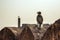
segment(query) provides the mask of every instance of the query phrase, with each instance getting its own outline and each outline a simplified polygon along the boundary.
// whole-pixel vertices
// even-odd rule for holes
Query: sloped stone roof
[[[6,27],[1,30],[2,32],[4,29],[8,29],[9,30],[16,36],[20,34],[22,32],[23,28],[13,27]]]
[[[60,24],[60,19],[59,19],[54,22]]]
[[[5,29],[6,28],[10,30],[11,30],[11,31],[16,37],[21,34],[22,30],[27,26],[28,26],[33,34],[34,38],[34,40],[41,40],[41,38],[42,38],[44,34],[47,30],[49,27],[49,25],[45,24],[43,24],[43,28],[42,26],[41,30],[38,29],[37,24],[23,24],[21,28],[15,27],[6,27],[1,30],[1,31]]]
[[[48,26],[45,24],[44,23],[45,27],[41,28],[41,30],[39,30],[36,24],[23,24],[23,27],[28,26],[31,30],[34,36],[34,39],[36,40],[40,40],[43,36],[47,29],[48,29],[49,25]]]

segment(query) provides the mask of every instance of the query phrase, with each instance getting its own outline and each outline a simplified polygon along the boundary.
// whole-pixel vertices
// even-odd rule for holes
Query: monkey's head
[[[37,11],[37,14],[41,14],[40,10],[38,13]]]

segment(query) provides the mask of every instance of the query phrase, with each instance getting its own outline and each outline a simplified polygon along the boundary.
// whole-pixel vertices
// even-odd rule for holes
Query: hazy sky
[[[6,26],[17,26],[17,19],[19,15],[21,18],[21,24],[26,23],[33,24],[37,24],[36,20],[37,12],[40,11],[42,12],[42,15],[44,19],[44,22],[42,23],[52,23],[56,20],[60,18],[60,0],[0,0],[0,28],[2,28]]]

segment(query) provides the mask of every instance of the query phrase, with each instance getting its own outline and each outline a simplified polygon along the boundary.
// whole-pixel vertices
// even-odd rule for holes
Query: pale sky
[[[25,23],[32,24],[37,24],[36,20],[37,12],[40,11],[42,12],[42,15],[44,19],[43,23],[50,23],[48,24],[54,23],[54,21],[60,18],[60,0],[0,0],[0,29],[6,26],[17,26],[17,19],[19,15],[21,18],[21,24]]]

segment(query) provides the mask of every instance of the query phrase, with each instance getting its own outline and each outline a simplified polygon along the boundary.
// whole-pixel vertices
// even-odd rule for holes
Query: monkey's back
[[[43,20],[43,17],[41,15],[37,15],[37,22],[38,24],[42,24]]]

